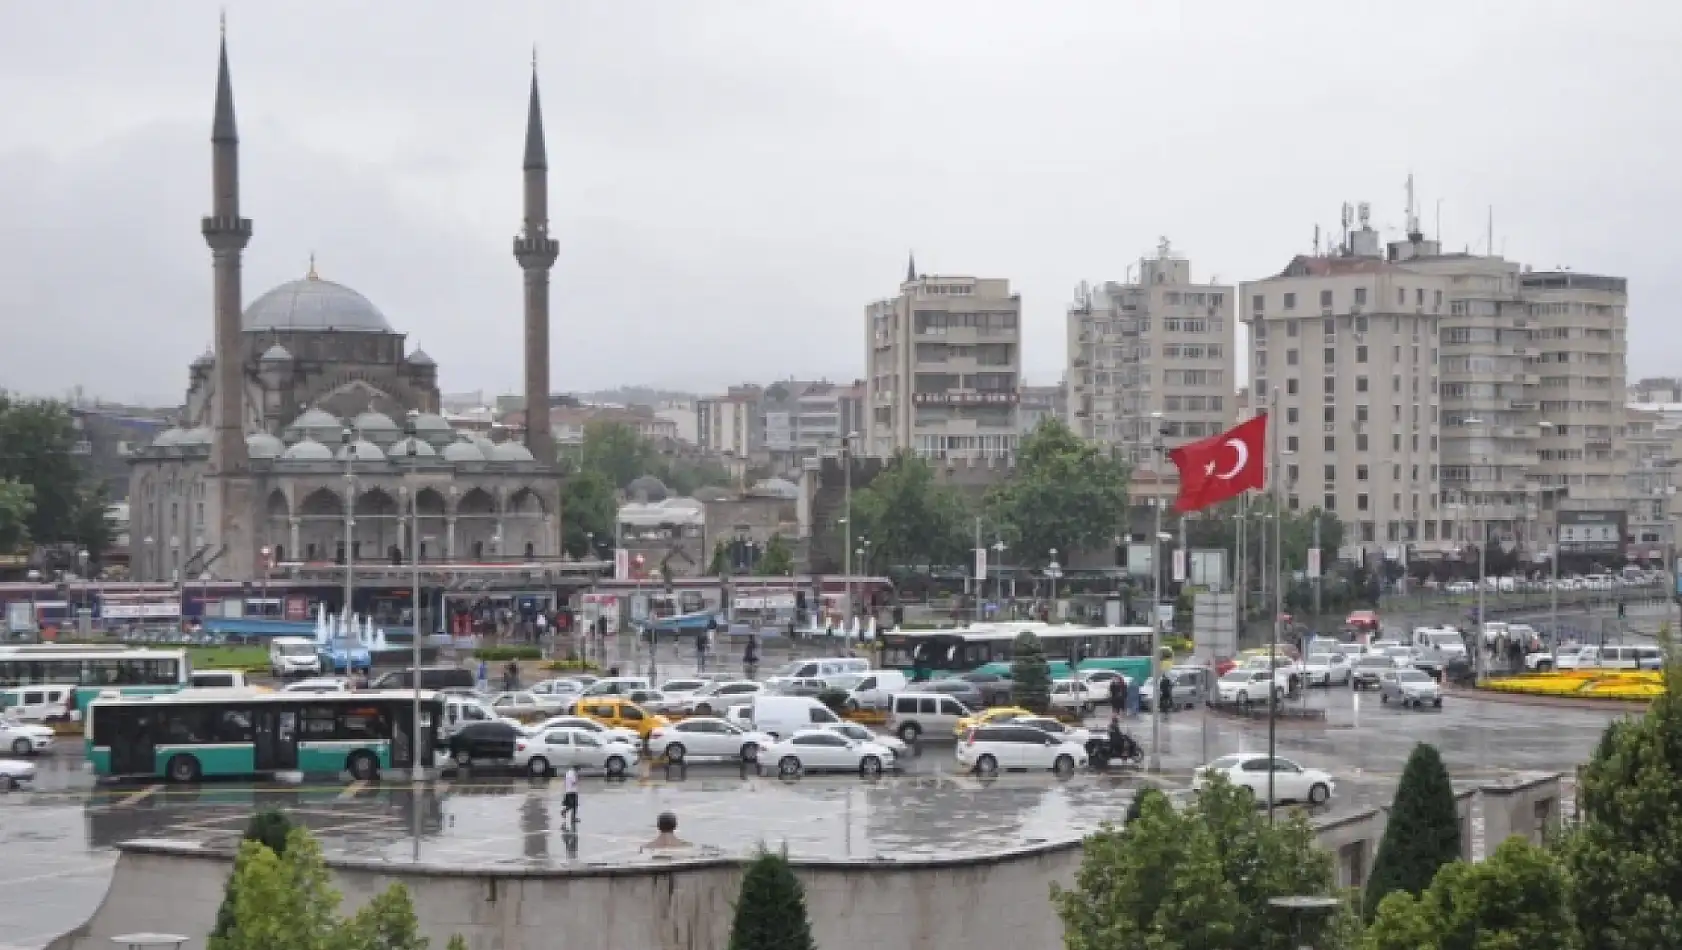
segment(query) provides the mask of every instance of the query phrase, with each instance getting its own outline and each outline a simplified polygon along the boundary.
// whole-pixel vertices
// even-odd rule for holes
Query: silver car
[[[1393,700],[1405,707],[1409,706],[1421,708],[1428,705],[1438,708],[1442,706],[1443,697],[1438,683],[1427,674],[1417,669],[1405,668],[1380,673],[1379,679],[1380,701],[1386,704]]]

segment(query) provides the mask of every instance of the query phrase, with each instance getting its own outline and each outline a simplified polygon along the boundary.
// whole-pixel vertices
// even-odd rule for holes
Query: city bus
[[[1116,670],[1137,683],[1149,679],[1152,630],[1149,626],[1105,627],[1048,624],[1037,622],[1007,622],[933,631],[893,631],[882,636],[882,666],[933,679],[976,670],[1009,677],[1015,638],[1023,631],[1033,632],[1042,643],[1054,679],[1072,676],[1074,670]],[[1078,654],[1078,661],[1071,667],[1071,658]]]
[[[190,685],[190,665],[184,649],[137,649],[91,645],[34,644],[0,647],[0,688],[42,685],[64,685],[76,687],[76,709],[84,708],[88,702],[105,692],[115,690],[127,696],[176,692]]]
[[[159,778],[184,784],[211,777],[258,777],[283,772],[339,774],[346,771],[359,780],[375,780],[385,770],[413,767],[413,690],[384,690],[331,694],[301,693],[258,693],[240,690],[193,690],[174,694],[142,696],[102,695],[87,706],[85,736],[86,757],[101,778]],[[419,758],[425,767],[433,765],[443,707],[441,694],[423,691]]]

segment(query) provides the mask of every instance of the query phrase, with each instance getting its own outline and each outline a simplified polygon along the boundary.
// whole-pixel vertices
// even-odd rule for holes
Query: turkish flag
[[[1179,512],[1197,511],[1238,496],[1247,489],[1263,490],[1265,481],[1267,413],[1264,412],[1226,432],[1175,448],[1168,454],[1179,470],[1180,488],[1174,509]]]

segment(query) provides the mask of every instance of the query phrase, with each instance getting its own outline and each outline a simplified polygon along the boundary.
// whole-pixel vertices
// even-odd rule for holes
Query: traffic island
[[[1568,695],[1522,692],[1484,687],[1468,687],[1444,686],[1444,696],[1509,704],[1561,708],[1588,709],[1637,713],[1645,712],[1651,704],[1651,699],[1632,699],[1605,697],[1598,697],[1591,695]]]

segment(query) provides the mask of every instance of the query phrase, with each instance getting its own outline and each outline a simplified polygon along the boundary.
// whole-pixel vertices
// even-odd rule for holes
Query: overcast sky
[[[1657,0],[1054,2],[963,0],[578,0],[520,3],[233,2],[226,5],[241,140],[244,210],[256,223],[245,266],[245,299],[305,272],[313,250],[322,276],[359,289],[439,362],[445,391],[519,389],[520,279],[509,245],[518,224],[521,142],[531,44],[537,43],[551,163],[552,231],[562,245],[554,276],[554,388],[565,391],[640,382],[699,390],[792,375],[852,379],[863,370],[863,305],[896,292],[911,248],[924,272],[1009,277],[1024,297],[1028,381],[1055,382],[1064,366],[1063,310],[1079,280],[1117,279],[1164,234],[1191,259],[1198,280],[1265,277],[1311,245],[1315,223],[1335,227],[1341,201],[1372,201],[1376,224],[1401,225],[1405,176],[1415,173],[1427,228],[1453,247],[1482,247],[1492,204],[1496,251],[1539,266],[1627,274],[1632,286],[1630,375],[1682,373],[1674,226],[1682,202],[1681,5]],[[110,398],[179,402],[190,362],[211,341],[211,267],[197,224],[209,208],[210,125],[219,6],[208,2],[5,2],[0,22],[0,388],[58,394],[77,384]]]

